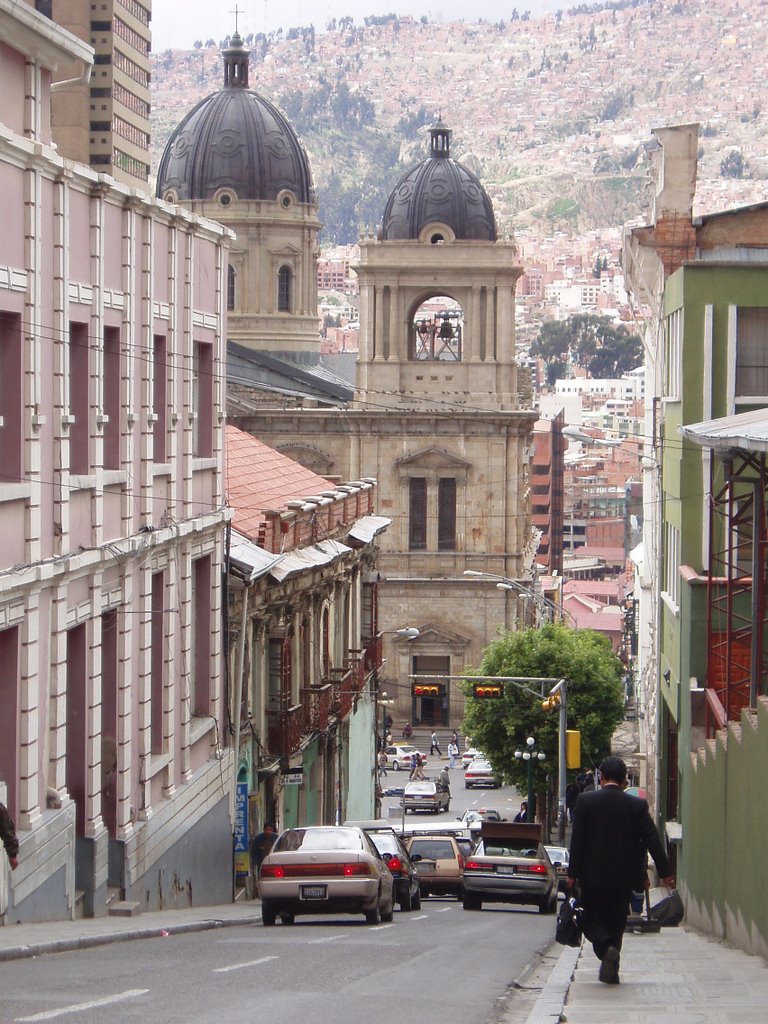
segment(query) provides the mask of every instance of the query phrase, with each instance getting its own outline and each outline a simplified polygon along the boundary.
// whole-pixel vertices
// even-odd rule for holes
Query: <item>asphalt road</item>
[[[505,1006],[509,987],[553,940],[554,919],[528,907],[489,905],[480,913],[464,912],[458,900],[430,898],[423,901],[421,912],[396,912],[394,923],[368,927],[361,917],[298,918],[295,926],[248,926],[142,940],[0,964],[0,1024],[50,1021],[77,1024],[241,1024],[287,1024],[399,1024],[405,1016],[411,1024],[483,1024],[498,1019]],[[408,815],[408,821],[449,825],[468,806],[494,806],[511,819],[521,799],[513,789],[464,791],[461,771],[453,772],[453,802],[449,815]]]
[[[530,908],[499,906],[477,913],[464,912],[456,900],[427,899],[419,912],[396,912],[393,924],[368,927],[360,917],[299,918],[295,925],[265,929],[261,925],[135,941],[0,965],[0,1020],[4,1022],[70,1021],[82,1024],[137,1022],[144,1024],[208,1024],[300,1021],[305,1024],[393,1024],[405,1017],[419,1024],[443,1024],[455,1020],[468,1024],[483,1024],[498,1017],[507,989],[551,939],[555,920]]]

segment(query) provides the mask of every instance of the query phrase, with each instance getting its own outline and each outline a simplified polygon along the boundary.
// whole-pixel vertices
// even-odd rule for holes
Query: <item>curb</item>
[[[236,926],[257,924],[261,923],[261,914],[233,919],[208,919],[165,926],[157,926],[126,931],[104,933],[23,945],[12,947],[0,948],[0,962],[37,957],[45,954],[80,950],[102,945],[179,934]]]
[[[577,963],[581,954],[582,948],[563,947],[561,954],[549,974],[535,1005],[527,1018],[524,1024],[558,1024],[563,1018],[563,1012]],[[557,944],[553,943],[550,950]]]

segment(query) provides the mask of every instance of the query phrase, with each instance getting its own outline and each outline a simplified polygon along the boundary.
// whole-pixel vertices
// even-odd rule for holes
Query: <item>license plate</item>
[[[300,888],[300,897],[304,900],[322,900],[326,899],[327,893],[327,887],[324,885],[302,885]]]
[[[510,876],[515,874],[515,870],[514,866],[507,866],[499,865],[496,869],[497,874]]]

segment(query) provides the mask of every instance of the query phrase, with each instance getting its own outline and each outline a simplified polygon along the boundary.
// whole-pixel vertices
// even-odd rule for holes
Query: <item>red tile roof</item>
[[[230,425],[226,425],[226,486],[228,503],[235,509],[232,525],[243,534],[255,540],[260,526],[265,520],[264,512],[283,509],[288,501],[302,499],[335,488],[334,484],[248,434]]]

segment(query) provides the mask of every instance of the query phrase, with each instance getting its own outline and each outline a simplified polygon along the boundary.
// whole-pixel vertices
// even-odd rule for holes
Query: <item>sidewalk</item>
[[[0,926],[0,962],[49,953],[76,950],[104,944],[233,926],[261,923],[260,901],[245,900],[234,904],[187,909],[146,912],[134,917],[111,916],[65,921]]]
[[[549,965],[539,996],[525,1024],[699,1024],[764,1024],[768,1002],[768,966],[762,958],[745,954],[683,927],[666,927],[657,934],[626,933],[621,956],[621,985],[603,985],[597,980],[599,964],[588,942],[578,950],[556,946],[551,951],[557,958],[553,967]],[[535,971],[527,986],[535,982]]]

